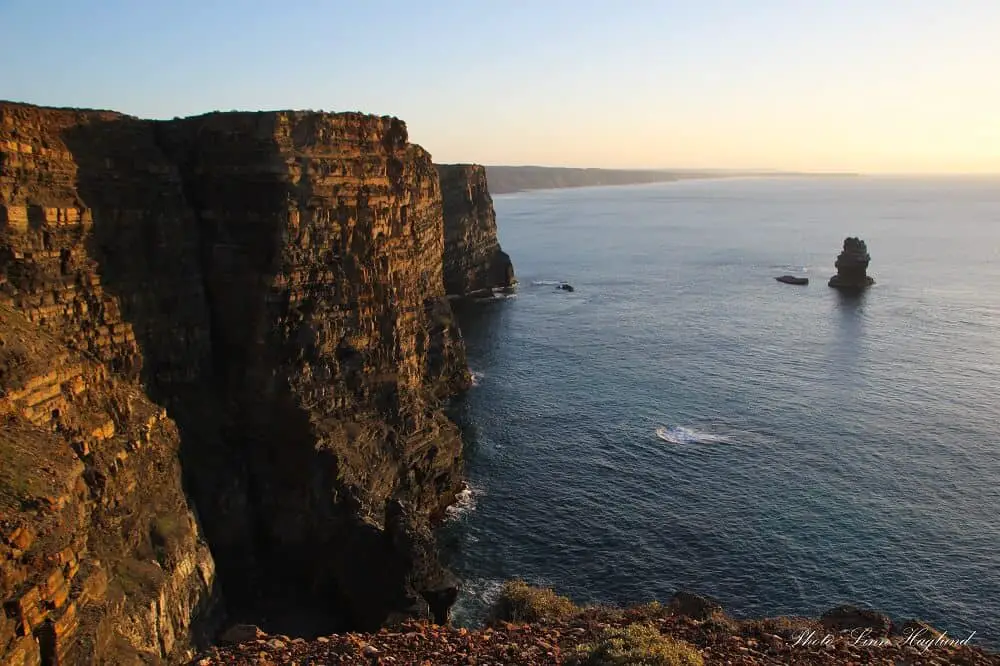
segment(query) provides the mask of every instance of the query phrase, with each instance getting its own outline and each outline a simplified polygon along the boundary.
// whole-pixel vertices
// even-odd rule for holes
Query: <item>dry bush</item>
[[[497,600],[491,609],[490,616],[491,621],[526,622],[526,623],[567,619],[580,611],[568,598],[557,595],[552,589],[533,587],[521,580],[513,580],[505,583]]]
[[[578,646],[568,663],[580,666],[703,666],[703,660],[698,650],[689,644],[663,635],[653,625],[635,624],[624,628],[606,629],[597,641]]]

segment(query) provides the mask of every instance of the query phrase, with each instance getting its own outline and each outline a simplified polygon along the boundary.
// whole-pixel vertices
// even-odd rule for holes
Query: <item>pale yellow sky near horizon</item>
[[[429,149],[440,161],[476,161],[488,164],[529,164],[555,166],[623,168],[729,168],[859,172],[877,174],[1000,174],[1000,82],[991,90],[973,75],[966,80],[949,72],[924,72],[879,84],[878,77],[859,76],[853,80],[820,82],[808,97],[788,99],[787,91],[760,89],[728,90],[719,107],[706,106],[703,99],[637,108],[618,119],[609,114],[606,123],[588,113],[575,117],[544,110],[527,120],[521,114],[483,114],[450,136],[437,138]],[[421,126],[411,124],[411,138],[421,143]],[[467,147],[476,145],[475,155]]]
[[[632,168],[728,168],[877,173],[955,173],[1000,174],[1000,0],[950,0],[945,4],[920,0],[845,0],[834,2],[765,0],[754,12],[734,1],[685,10],[683,5],[650,3],[626,19],[607,12],[599,17],[612,26],[595,28],[589,37],[563,36],[564,44],[542,53],[535,64],[559,74],[542,78],[510,76],[505,61],[486,71],[497,105],[468,107],[460,129],[436,130],[427,140],[432,154],[448,161],[463,159],[487,163]],[[413,135],[418,142],[424,138],[424,118],[416,116]]]
[[[503,2],[436,1],[417,5],[394,0],[374,11],[367,3],[254,3],[254,11],[233,11],[232,4],[187,0],[165,3],[10,0],[0,3],[0,23],[15,27],[0,43],[0,61],[18,64],[0,69],[0,91],[6,97],[43,105],[109,108],[143,117],[168,118],[224,109],[328,109],[394,115],[406,121],[412,138],[441,162],[620,168],[699,168],[896,173],[1000,173],[1000,0],[699,0],[507,0]],[[379,13],[393,16],[391,21],[374,20]]]

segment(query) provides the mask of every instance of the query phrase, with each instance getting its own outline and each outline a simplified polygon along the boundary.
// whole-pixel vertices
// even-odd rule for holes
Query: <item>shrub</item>
[[[658,601],[653,601],[632,606],[625,609],[625,616],[634,621],[640,620],[649,622],[648,621],[662,617],[668,614],[668,608]]]
[[[183,536],[186,523],[178,515],[170,514],[161,514],[154,519],[152,523],[152,536],[154,543],[164,545],[168,544],[172,541]]]
[[[605,630],[597,642],[578,646],[568,663],[585,666],[703,666],[703,660],[699,652],[689,644],[663,635],[652,625],[637,624],[622,628]]]
[[[524,622],[528,623],[549,620],[562,620],[575,614],[580,611],[568,598],[558,595],[551,589],[533,587],[521,580],[513,580],[505,583],[497,600],[492,607],[490,616],[493,621]]]

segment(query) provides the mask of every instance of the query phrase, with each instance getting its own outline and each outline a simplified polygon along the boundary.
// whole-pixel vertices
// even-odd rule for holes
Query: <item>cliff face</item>
[[[435,559],[427,521],[452,500],[460,482],[461,445],[457,430],[440,412],[440,399],[469,383],[463,348],[443,291],[441,189],[428,153],[408,143],[404,124],[395,119],[360,115],[287,112],[214,114],[169,122],[144,121],[108,112],[47,109],[0,102],[0,298],[31,334],[82,360],[98,380],[83,380],[99,403],[119,392],[155,412],[163,437],[151,436],[145,450],[159,476],[137,461],[134,476],[157,478],[114,493],[118,508],[133,520],[108,537],[121,555],[147,564],[140,535],[155,534],[140,524],[148,512],[169,506],[182,529],[176,558],[158,564],[164,575],[125,594],[116,611],[94,611],[95,623],[117,630],[123,644],[167,655],[177,650],[158,621],[159,645],[135,639],[148,609],[170,617],[175,635],[186,641],[192,608],[209,608],[211,582],[211,558],[180,487],[178,454],[232,614],[261,622],[279,612],[275,600],[331,614],[342,624],[368,628],[400,615],[443,615],[456,590]],[[75,430],[32,422],[25,406],[19,412],[54,451],[62,443],[68,478],[115,478],[92,447],[83,449]],[[101,519],[94,490],[66,532],[79,541]],[[117,434],[130,431],[131,417],[110,408]],[[59,379],[47,392],[75,397],[75,385]],[[5,448],[36,439],[10,437]],[[103,569],[116,566],[93,550]],[[128,470],[134,456],[111,466]],[[50,422],[69,417],[62,407]],[[4,594],[13,601],[24,586]]]
[[[511,259],[500,247],[497,237],[496,216],[487,183],[486,169],[478,165],[438,165],[444,206],[444,276],[446,292],[450,295],[465,295],[497,288],[509,288],[516,283]]]
[[[193,218],[180,195],[175,177],[141,123],[112,114],[48,110],[16,105],[0,105],[0,293],[3,376],[0,380],[6,468],[4,517],[9,549],[0,556],[3,598],[10,622],[0,631],[0,651],[6,663],[75,663],[98,659],[131,664],[139,654],[167,656],[185,648],[194,622],[209,628],[215,578],[213,560],[182,489],[178,453],[181,443],[177,425],[136,383],[140,373],[197,373],[194,365],[181,362],[200,342],[195,324],[203,314],[200,281],[183,243],[194,243]],[[146,315],[162,311],[161,325],[151,326]],[[169,285],[175,302],[160,302]],[[143,354],[156,347],[158,357]]]
[[[209,632],[215,612],[214,564],[198,524],[181,489],[178,459],[179,435],[176,424],[135,385],[118,378],[104,366],[75,353],[15,310],[0,304],[0,512],[0,592],[6,613],[0,616],[0,661],[5,664],[140,663],[142,657],[167,656],[187,648],[193,624]]]
[[[456,428],[438,409],[439,398],[468,383],[464,352],[442,289],[441,257],[443,251],[440,188],[428,153],[407,143],[405,126],[395,119],[346,114],[215,114],[157,126],[158,141],[179,171],[186,198],[199,221],[202,275],[208,306],[223,446],[192,452],[193,481],[221,572],[235,571],[228,590],[258,589],[264,598],[294,590],[291,606],[333,607],[347,611],[350,626],[377,626],[395,611],[425,608],[451,585],[419,547],[404,547],[393,538],[397,531],[421,532],[427,516],[441,511],[459,488],[461,442]],[[191,421],[204,422],[200,409],[195,409]],[[233,474],[233,460],[242,465],[242,475]]]

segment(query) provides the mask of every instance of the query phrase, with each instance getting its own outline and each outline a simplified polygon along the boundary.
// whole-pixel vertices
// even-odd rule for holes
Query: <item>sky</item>
[[[436,161],[625,168],[711,168],[898,173],[1000,173],[1000,0],[426,0],[419,2],[360,0],[171,0],[0,0],[0,98],[43,105],[107,108],[147,118],[167,118],[220,110],[314,109],[395,115],[408,123],[410,139],[429,150]]]

